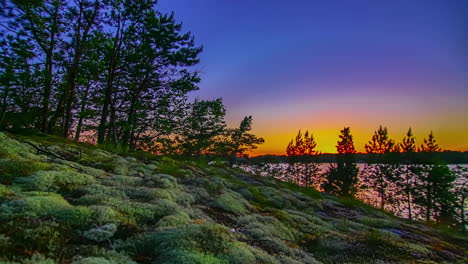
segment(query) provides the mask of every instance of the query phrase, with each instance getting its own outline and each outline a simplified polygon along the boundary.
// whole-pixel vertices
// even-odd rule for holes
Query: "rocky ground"
[[[207,165],[201,162],[182,162],[141,152],[118,154],[87,144],[79,144],[59,138],[44,136],[23,136],[0,133],[0,263],[73,263],[77,264],[114,263],[364,263],[467,263],[468,239],[463,235],[440,230],[418,223],[412,223],[392,216],[351,199],[341,199],[265,177],[259,178],[239,170]]]

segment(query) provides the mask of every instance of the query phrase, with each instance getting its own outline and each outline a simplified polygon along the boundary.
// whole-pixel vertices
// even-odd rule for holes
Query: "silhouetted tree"
[[[215,137],[222,135],[225,125],[224,117],[226,112],[221,99],[211,100],[213,101],[195,99],[195,101],[191,104],[190,108],[186,114],[186,117],[183,121],[183,126],[180,139],[179,140],[183,149],[182,151],[185,155],[192,156],[199,156],[209,150],[215,142]]]
[[[353,196],[356,191],[356,186],[358,179],[359,170],[355,162],[355,154],[356,152],[352,136],[349,127],[345,127],[341,132],[340,139],[337,143],[336,149],[338,153],[336,165],[331,165],[325,174],[326,180],[322,185],[324,191],[342,196]]]
[[[388,135],[388,131],[386,127],[379,126],[379,129],[375,131],[370,141],[365,146],[366,152],[372,156],[370,163],[366,167],[365,171],[366,175],[365,180],[366,184],[377,192],[380,198],[380,208],[384,210],[386,202],[389,198],[387,195],[387,190],[389,183],[389,178],[393,177],[395,167],[388,163],[388,154],[399,149],[394,147],[396,146],[394,140],[390,139]]]
[[[239,127],[234,129],[226,129],[223,135],[216,142],[215,148],[215,152],[219,155],[228,157],[228,158],[232,166],[235,157],[247,157],[246,152],[256,149],[258,144],[259,145],[264,143],[264,139],[256,136],[248,132],[252,130],[252,116],[246,116],[241,122]]]
[[[410,127],[407,132],[400,145],[400,149],[402,153],[400,157],[400,162],[402,166],[400,168],[400,173],[395,177],[394,182],[400,189],[404,191],[406,204],[408,212],[408,217],[410,220],[413,219],[412,209],[413,197],[415,189],[416,182],[415,181],[415,174],[418,170],[417,166],[415,163],[415,152],[417,149],[414,136]]]
[[[436,158],[437,152],[441,150],[436,141],[432,131],[431,131],[428,137],[420,147],[420,151],[424,152],[426,156],[420,161],[421,167],[416,175],[418,183],[417,190],[415,194],[415,203],[421,206],[425,209],[425,218],[428,223],[433,219],[439,223],[446,224],[450,224],[454,222],[455,197],[453,191],[456,177],[446,164],[441,164]]]
[[[288,156],[289,165],[288,168],[288,172],[292,177],[292,181],[296,183],[301,185],[310,186],[314,183],[318,184],[318,178],[320,170],[320,165],[316,157],[319,153],[316,149],[317,144],[314,138],[312,132],[311,134],[307,131],[303,135],[300,129],[295,139],[291,140],[287,147],[286,151]]]

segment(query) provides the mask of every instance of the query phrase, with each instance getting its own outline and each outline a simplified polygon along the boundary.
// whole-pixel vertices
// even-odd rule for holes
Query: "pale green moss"
[[[107,224],[100,226],[95,227],[83,232],[83,237],[86,237],[85,238],[96,242],[100,242],[105,241],[109,239],[114,235],[117,230],[117,225],[113,223],[109,224]]]
[[[247,202],[239,195],[235,195],[237,194],[232,192],[230,193],[225,193],[218,197],[213,203],[214,206],[228,212],[240,215],[247,213],[248,211],[246,207]]]
[[[166,216],[160,219],[157,224],[157,227],[172,227],[189,224],[189,223],[193,222],[190,218],[188,214],[184,212],[178,212],[178,213],[171,215]]]
[[[378,228],[395,228],[399,227],[399,223],[393,220],[378,218],[376,218],[364,216],[358,219],[358,221],[365,225]]]
[[[123,252],[119,252],[107,250],[100,250],[93,255],[95,256],[91,256],[85,257],[79,256],[74,258],[72,264],[136,264],[131,258],[124,253]]]
[[[24,193],[25,198],[10,201],[1,205],[0,206],[0,217],[8,219],[13,219],[16,217],[34,217],[51,216],[66,224],[80,226],[86,224],[91,216],[91,209],[84,207],[75,207],[71,205],[58,194],[50,193],[30,192],[28,193]]]
[[[25,189],[29,190],[46,191],[50,191],[69,192],[74,191],[83,186],[89,185],[95,182],[95,178],[90,175],[79,173],[71,171],[39,171],[28,177],[23,178],[19,178],[15,181],[25,187]]]

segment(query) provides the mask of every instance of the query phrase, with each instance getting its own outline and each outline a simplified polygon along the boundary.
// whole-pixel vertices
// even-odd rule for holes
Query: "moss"
[[[80,204],[91,205],[102,205],[116,203],[121,201],[129,200],[124,191],[120,190],[119,188],[100,185],[98,184],[90,184],[92,185],[84,186],[78,190],[83,195],[77,200]]]
[[[9,199],[15,196],[15,191],[14,191],[8,187],[4,185],[0,184],[0,201],[2,201],[4,199]]]
[[[315,189],[311,187],[302,187],[292,183],[286,182],[278,182],[278,186],[289,189],[290,190],[294,192],[299,192],[311,198],[318,199],[322,199],[323,197],[321,193]]]
[[[129,256],[122,252],[118,252],[109,250],[101,250],[88,257],[79,256],[74,258],[72,264],[135,264],[137,263],[132,260],[131,260]]]
[[[116,233],[117,229],[117,225],[113,223],[109,224],[107,224],[100,226],[95,227],[83,232],[83,237],[90,240],[97,242],[101,242],[105,241],[109,239]]]
[[[225,189],[225,184],[226,184],[224,180],[220,178],[214,178],[210,179],[206,179],[203,184],[203,186],[207,193],[211,194],[212,195],[217,195],[222,193]]]
[[[242,243],[236,242],[238,243],[233,243],[226,257],[228,259],[229,263],[236,264],[256,263],[256,259],[255,255],[251,252],[248,246]]]
[[[35,150],[30,146],[26,144],[20,142],[8,136],[4,133],[0,132],[0,157],[17,158],[21,158],[33,160],[38,160],[42,158],[35,154]]]
[[[192,221],[187,213],[183,212],[178,212],[175,214],[166,216],[160,219],[157,224],[157,227],[174,227],[191,223]]]
[[[365,225],[378,228],[395,228],[399,227],[399,226],[398,222],[392,220],[380,218],[378,218],[363,216],[358,219],[358,221]]]
[[[90,175],[79,173],[71,171],[39,171],[28,177],[22,178],[18,178],[16,182],[24,186],[24,188],[28,190],[47,191],[52,191],[56,192],[67,193],[75,191],[79,188],[93,183],[95,182],[95,178]]]
[[[213,204],[214,206],[223,210],[234,214],[241,215],[247,213],[248,211],[246,207],[246,202],[242,197],[238,197],[241,195],[235,195],[235,193],[227,193],[223,194],[215,200],[214,200]]]
[[[57,263],[53,260],[45,257],[39,254],[36,254],[31,257],[31,258],[24,261],[22,262],[25,264],[54,264]]]
[[[230,231],[225,227],[217,224],[201,223],[199,224],[191,224],[172,228],[162,229],[156,232],[147,235],[134,246],[138,255],[147,255],[155,258],[155,263],[191,263],[186,261],[194,261],[193,263],[203,263],[202,260],[214,261],[213,263],[225,263],[220,259],[228,253],[231,245],[232,235]]]
[[[0,159],[0,183],[5,184],[11,184],[16,178],[28,176],[35,172],[40,170],[44,170],[50,168],[49,164],[37,161],[28,160],[20,158],[8,158],[6,159]]]
[[[91,217],[94,223],[96,223],[100,225],[108,224],[109,223],[113,223],[117,224],[121,222],[123,218],[123,216],[118,212],[112,208],[107,206],[100,206],[94,205],[96,206],[90,206],[89,208],[91,211]]]
[[[24,193],[25,197],[21,199],[10,201],[1,205],[0,208],[0,212],[1,218],[8,219],[13,219],[17,217],[34,217],[51,216],[56,218],[61,223],[74,226],[80,226],[85,225],[91,216],[91,209],[84,207],[75,207],[71,205],[58,194],[50,193],[30,192],[28,193]]]
[[[166,189],[179,187],[178,186],[177,179],[174,177],[170,175],[166,174],[157,174],[150,176],[149,180],[153,182],[155,187]]]

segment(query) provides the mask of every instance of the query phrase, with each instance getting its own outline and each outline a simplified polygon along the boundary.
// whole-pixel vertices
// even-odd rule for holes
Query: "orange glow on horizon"
[[[365,152],[364,146],[371,138],[375,130],[381,125],[388,128],[390,137],[400,143],[410,126],[416,138],[417,146],[421,145],[431,130],[434,134],[439,145],[443,150],[462,151],[468,151],[468,106],[462,98],[435,96],[429,98],[430,103],[426,103],[427,96],[422,103],[417,97],[410,96],[404,97],[388,96],[376,98],[372,97],[334,98],[327,101],[322,99],[318,104],[306,104],[298,102],[294,104],[276,105],[273,109],[267,105],[256,106],[256,113],[253,117],[253,128],[252,133],[265,139],[265,143],[249,154],[255,156],[270,154],[277,155],[285,155],[287,144],[296,136],[299,129],[303,131],[308,130],[313,134],[317,143],[317,149],[323,153],[336,153],[336,146],[340,130],[346,126],[350,126],[357,152]]]

